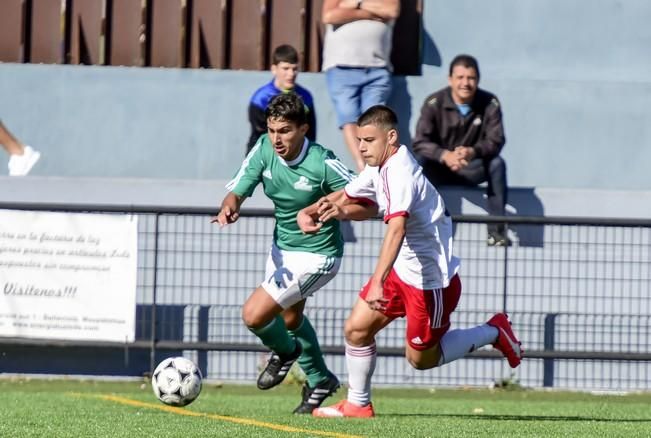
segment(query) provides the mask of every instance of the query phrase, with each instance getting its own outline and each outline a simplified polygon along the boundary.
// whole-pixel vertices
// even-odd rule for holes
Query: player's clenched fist
[[[297,223],[302,232],[306,234],[313,234],[319,231],[322,226],[322,222],[315,218],[303,210],[301,210],[297,215]]]

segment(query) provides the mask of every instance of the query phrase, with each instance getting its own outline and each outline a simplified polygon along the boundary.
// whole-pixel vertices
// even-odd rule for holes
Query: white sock
[[[468,353],[485,345],[494,343],[497,339],[499,333],[497,328],[486,324],[468,329],[459,329],[450,331],[445,334],[440,341],[441,357],[438,365],[440,366],[463,357]]]
[[[346,343],[345,346],[345,353],[348,372],[348,382],[349,388],[347,398],[348,402],[352,403],[359,406],[365,406],[370,403],[371,395],[371,378],[375,370],[377,354],[375,342],[371,346],[359,347],[354,347]]]

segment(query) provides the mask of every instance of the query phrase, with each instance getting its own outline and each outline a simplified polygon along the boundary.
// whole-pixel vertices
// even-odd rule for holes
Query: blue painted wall
[[[448,62],[459,52],[471,53],[479,59],[482,72],[481,86],[496,93],[502,100],[508,142],[503,153],[508,162],[511,185],[544,188],[613,190],[651,190],[651,173],[645,169],[651,161],[651,114],[646,110],[651,99],[651,25],[651,2],[640,0],[615,1],[507,0],[483,1],[479,0],[425,1],[423,76],[397,78],[393,102],[403,119],[404,131],[414,126],[424,97],[446,84]],[[246,108],[249,95],[270,77],[266,72],[222,71],[2,64],[0,68],[0,94],[3,104],[0,116],[16,135],[43,151],[43,159],[33,171],[36,176],[173,179],[200,180],[229,178],[241,161],[248,132]],[[323,75],[302,73],[298,81],[313,91],[318,107],[319,140],[351,164],[336,126]]]

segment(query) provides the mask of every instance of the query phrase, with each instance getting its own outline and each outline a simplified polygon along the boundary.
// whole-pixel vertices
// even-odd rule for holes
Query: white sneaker
[[[9,175],[12,176],[24,176],[28,174],[34,165],[40,158],[40,153],[29,146],[25,146],[24,151],[22,155],[11,155],[8,163]]]

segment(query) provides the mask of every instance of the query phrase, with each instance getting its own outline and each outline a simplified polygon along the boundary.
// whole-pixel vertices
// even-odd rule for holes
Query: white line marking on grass
[[[250,426],[254,426],[286,432],[301,433],[312,435],[340,438],[362,438],[359,436],[333,432],[304,429],[278,424],[259,421],[251,419],[211,414],[187,410],[182,408],[159,404],[150,403],[112,395],[98,395],[78,393],[69,393],[69,395],[80,397],[89,397],[131,406],[144,408],[155,409],[175,414],[196,417],[200,417],[240,424]]]

